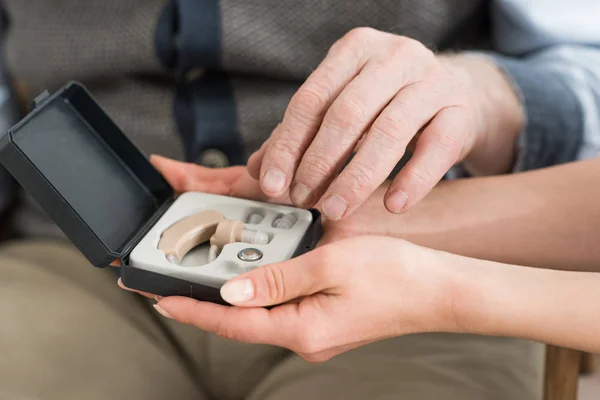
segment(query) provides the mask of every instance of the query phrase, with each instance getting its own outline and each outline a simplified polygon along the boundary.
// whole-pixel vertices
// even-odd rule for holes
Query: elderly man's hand
[[[396,213],[406,210],[421,200],[453,165],[475,152],[469,165],[477,172],[497,172],[508,169],[512,161],[515,137],[522,123],[522,112],[518,99],[511,86],[497,67],[482,57],[455,56],[437,56],[416,40],[366,28],[353,30],[333,45],[323,62],[310,76],[290,101],[283,120],[260,150],[250,158],[248,165],[251,175],[260,181],[263,192],[270,197],[277,197],[289,190],[292,202],[300,207],[311,207],[321,201],[324,213],[332,220],[343,219],[358,209],[384,181],[402,157],[408,146],[415,146],[412,158],[401,171],[387,191],[385,205],[389,211]],[[355,148],[357,153],[349,164],[338,173]]]
[[[453,280],[443,261],[447,254],[420,247],[398,239],[362,236],[343,240],[323,246],[298,258],[257,268],[226,283],[221,290],[222,298],[238,307],[228,307],[181,297],[161,298],[155,308],[165,316],[230,339],[252,343],[265,343],[288,348],[310,361],[319,362],[356,347],[382,339],[410,333],[436,331],[455,331],[457,327],[452,302]],[[286,303],[270,309],[260,308]]]

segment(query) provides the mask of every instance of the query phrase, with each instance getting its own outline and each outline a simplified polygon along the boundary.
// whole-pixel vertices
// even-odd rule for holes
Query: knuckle
[[[429,66],[436,65],[434,53],[419,41],[408,37],[400,36],[395,35],[380,51],[377,60],[381,68],[391,68],[398,71],[399,66],[403,66],[400,70],[404,74],[406,79],[414,75],[423,75]],[[412,62],[407,66],[406,62],[409,58]]]
[[[406,146],[406,137],[412,133],[414,133],[406,119],[398,119],[389,115],[383,114],[372,127],[369,133],[382,149],[396,149],[400,146]]]
[[[265,268],[264,273],[265,283],[269,300],[275,303],[279,303],[286,300],[285,279],[283,269],[270,266]]]
[[[360,59],[369,49],[368,43],[373,41],[381,32],[369,27],[358,27],[350,30],[340,39],[333,45],[329,52],[335,52],[339,54],[349,55],[353,59]]]
[[[453,158],[458,158],[461,152],[462,148],[462,144],[457,138],[452,135],[448,134],[442,134],[436,138],[434,142],[434,146],[440,151],[435,152],[437,153],[447,155]]]
[[[198,308],[200,304],[194,301],[193,305],[186,310],[187,312],[182,313],[180,318],[178,318],[179,322],[180,322],[187,325],[194,325],[194,316],[199,315],[199,313]]]
[[[350,190],[353,192],[363,193],[371,188],[373,184],[374,174],[374,168],[361,162],[355,160],[351,164],[346,170],[347,181],[348,180],[350,184]]]
[[[233,341],[240,341],[239,337],[229,325],[225,324],[220,324],[219,329],[214,333],[218,336],[225,339]]]
[[[298,149],[293,140],[289,140],[285,139],[277,140],[273,142],[270,152],[275,158],[279,158],[284,160],[293,159],[298,156]]]
[[[412,179],[421,184],[426,185],[430,185],[433,183],[434,179],[433,175],[427,170],[426,169],[413,167],[410,171],[409,174]]]
[[[321,115],[328,104],[330,95],[330,91],[326,85],[315,78],[310,82],[309,82],[295,94],[289,104],[288,109],[289,116],[306,125],[311,125],[316,116]]]
[[[214,333],[218,336],[230,340],[237,340],[238,336],[230,323],[226,322],[230,320],[224,316],[218,321]]]
[[[407,53],[412,56],[410,46],[407,46],[407,41],[411,40],[403,36],[393,36],[391,40],[389,40],[386,46],[381,53],[382,61],[390,61],[395,62],[401,59],[406,58]]]
[[[420,57],[424,59],[434,59],[435,55],[432,50],[428,48],[421,42],[415,39],[409,37],[401,36],[399,39],[399,44],[403,49],[404,51],[414,55],[418,55]]]
[[[351,129],[360,127],[366,119],[366,112],[365,107],[360,101],[352,99],[345,99],[335,103],[334,103],[323,122],[324,126],[344,131]]]
[[[330,152],[309,152],[311,153],[306,153],[299,168],[299,175],[301,176],[300,180],[307,180],[309,182],[313,182],[321,179],[332,173],[333,166],[326,156]]]
[[[358,41],[362,41],[371,38],[380,32],[375,29],[370,27],[357,27],[350,30],[344,37],[347,40],[353,42]]]

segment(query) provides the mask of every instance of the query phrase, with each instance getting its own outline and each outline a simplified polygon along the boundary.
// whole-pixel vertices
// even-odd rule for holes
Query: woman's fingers
[[[145,292],[132,289],[129,288],[124,285],[120,277],[117,282],[118,286],[125,290],[132,292],[137,293],[145,297],[149,298],[153,298],[157,300],[160,299],[160,296],[158,296]]]
[[[183,297],[169,297],[160,300],[155,308],[164,316],[215,334],[228,339],[249,343],[270,344],[288,348],[292,348],[297,340],[296,336],[298,332],[304,331],[306,324],[302,324],[303,317],[298,313],[298,304],[289,304],[269,310],[262,308],[242,308],[218,305]]]

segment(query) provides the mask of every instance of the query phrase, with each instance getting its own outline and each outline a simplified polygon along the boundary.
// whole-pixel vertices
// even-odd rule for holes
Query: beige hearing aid
[[[267,244],[269,240],[268,236],[265,232],[255,231],[245,229],[245,225],[241,221],[233,220],[225,220],[219,223],[214,234],[210,239],[209,261],[214,261],[220,251],[225,245],[230,243],[241,242],[253,244]]]
[[[176,223],[163,232],[158,245],[158,249],[162,251],[171,263],[179,264],[185,255],[193,248],[209,240],[215,233],[219,224],[225,220],[224,216],[217,211],[209,210],[192,215],[181,220]]]

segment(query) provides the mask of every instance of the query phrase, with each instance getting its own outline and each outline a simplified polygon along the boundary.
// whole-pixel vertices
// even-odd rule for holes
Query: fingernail
[[[263,187],[268,191],[273,193],[277,193],[283,190],[285,184],[286,178],[284,174],[280,169],[274,168],[269,168],[266,172],[263,177]]]
[[[159,313],[166,318],[170,319],[174,319],[174,317],[169,313],[157,304],[153,305],[153,306],[158,313]]]
[[[158,302],[159,301],[163,299],[163,296],[157,295],[155,295],[154,298],[154,300]]]
[[[290,194],[290,198],[294,204],[301,207],[302,206],[312,203],[313,199],[313,193],[311,189],[307,186],[301,183],[295,183],[292,187]]]
[[[239,279],[230,281],[223,285],[220,291],[222,298],[227,302],[231,304],[237,304],[246,302],[250,300],[254,297],[254,287],[252,283],[249,279]]]
[[[346,211],[347,207],[347,202],[343,200],[343,199],[336,195],[331,195],[324,201],[323,206],[323,210],[325,214],[329,219],[336,220],[341,218]]]
[[[386,200],[386,204],[388,209],[392,212],[396,213],[400,213],[403,209],[407,203],[408,197],[407,193],[403,191],[394,191],[389,194]]]

